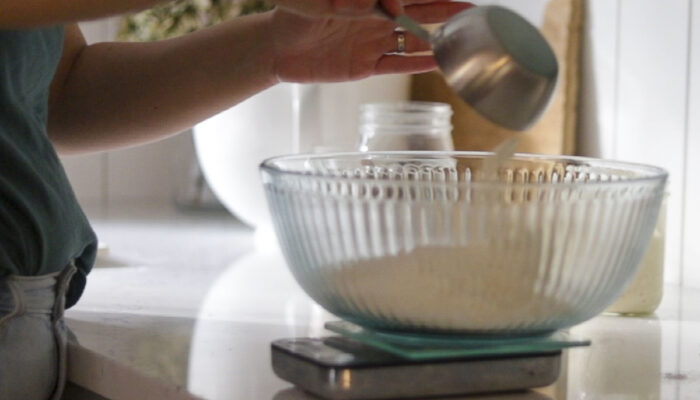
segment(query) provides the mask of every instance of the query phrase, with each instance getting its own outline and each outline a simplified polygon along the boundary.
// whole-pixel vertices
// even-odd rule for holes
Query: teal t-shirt
[[[10,275],[40,275],[60,271],[73,260],[78,268],[69,289],[67,304],[72,305],[77,301],[84,287],[87,274],[93,265],[96,254],[96,237],[76,199],[63,168],[47,135],[47,120],[49,87],[61,55],[64,32],[62,26],[29,30],[0,30],[0,278]]]

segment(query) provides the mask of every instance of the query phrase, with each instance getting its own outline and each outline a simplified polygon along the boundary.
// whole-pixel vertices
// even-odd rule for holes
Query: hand
[[[271,23],[271,33],[274,56],[274,69],[279,81],[296,82],[329,82],[355,80],[376,74],[425,72],[437,68],[433,55],[403,55],[393,54],[397,49],[397,35],[394,23],[386,19],[372,15],[354,18],[322,17],[306,16],[290,12],[282,8],[273,12]],[[443,22],[453,15],[474,5],[462,2],[417,0],[416,2],[405,6],[405,12],[420,23],[438,23]],[[405,54],[429,51],[431,46],[408,33],[404,33],[405,37]]]

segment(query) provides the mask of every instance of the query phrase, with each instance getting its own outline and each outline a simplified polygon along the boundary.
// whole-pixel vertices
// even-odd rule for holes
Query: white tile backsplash
[[[183,180],[191,164],[194,160],[194,153],[190,133],[185,133],[157,142],[131,148],[109,152],[107,166],[108,170],[107,179],[107,201],[122,202],[131,202],[140,200],[152,202],[173,202],[179,185],[184,184]]]
[[[196,158],[190,133],[184,133],[161,141],[140,146],[91,155],[65,156],[61,158],[74,190],[81,204],[92,207],[98,207],[103,211],[107,211],[111,203],[146,201],[144,202],[168,204],[174,202],[178,192],[186,190],[184,186],[190,183],[186,180],[191,178],[188,174]]]
[[[102,153],[85,155],[61,157],[61,160],[71,182],[74,191],[79,200],[85,205],[96,206],[102,206],[106,192],[105,178],[107,173],[106,154]]]

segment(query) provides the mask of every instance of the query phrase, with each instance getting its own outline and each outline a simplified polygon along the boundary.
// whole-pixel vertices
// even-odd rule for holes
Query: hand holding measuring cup
[[[526,130],[536,122],[550,103],[558,77],[558,62],[550,46],[537,29],[516,13],[499,6],[485,6],[466,9],[451,18],[432,35],[407,14],[394,15],[384,8],[379,10],[408,32],[430,44],[440,69],[452,90],[484,117],[501,126],[516,131]]]

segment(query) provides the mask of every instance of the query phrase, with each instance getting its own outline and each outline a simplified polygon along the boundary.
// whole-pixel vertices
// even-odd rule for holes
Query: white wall
[[[580,153],[586,155],[656,164],[665,167],[670,173],[666,269],[666,280],[700,287],[700,270],[696,260],[700,260],[700,246],[693,242],[700,234],[700,211],[694,200],[700,199],[700,176],[693,171],[700,171],[700,144],[700,5],[693,5],[693,0],[670,0],[662,2],[651,0],[588,0],[584,38],[582,100],[579,142]],[[140,148],[83,157],[65,159],[67,168],[81,201],[94,202],[105,205],[120,199],[170,201],[183,174],[183,160],[193,157],[190,138],[184,135]],[[117,26],[113,19],[106,22],[82,24],[83,30],[91,41],[110,39]],[[492,2],[514,6],[535,22],[546,0],[533,0],[527,4],[517,0],[485,0],[478,3]]]
[[[688,96],[687,119],[685,150],[683,155],[685,176],[684,184],[685,188],[683,210],[683,243],[682,250],[683,280],[684,284],[700,287],[700,243],[696,242],[700,236],[700,206],[698,202],[700,198],[700,150],[700,4],[691,0],[689,4],[690,9],[688,13],[691,19],[691,26],[689,38],[691,44],[689,58],[689,68],[692,72],[688,78]]]
[[[694,155],[700,147],[700,121],[697,116],[699,111],[700,79],[700,15],[692,0],[671,0],[661,3],[650,0],[588,0],[587,20],[585,34],[581,129],[579,134],[581,152],[587,155],[655,164],[666,168],[670,173],[667,234],[666,277],[669,282],[681,282],[687,285],[700,286],[700,270],[695,266],[699,251],[692,241],[697,235],[698,212],[693,201],[700,192],[700,178],[691,172],[700,163]]]

